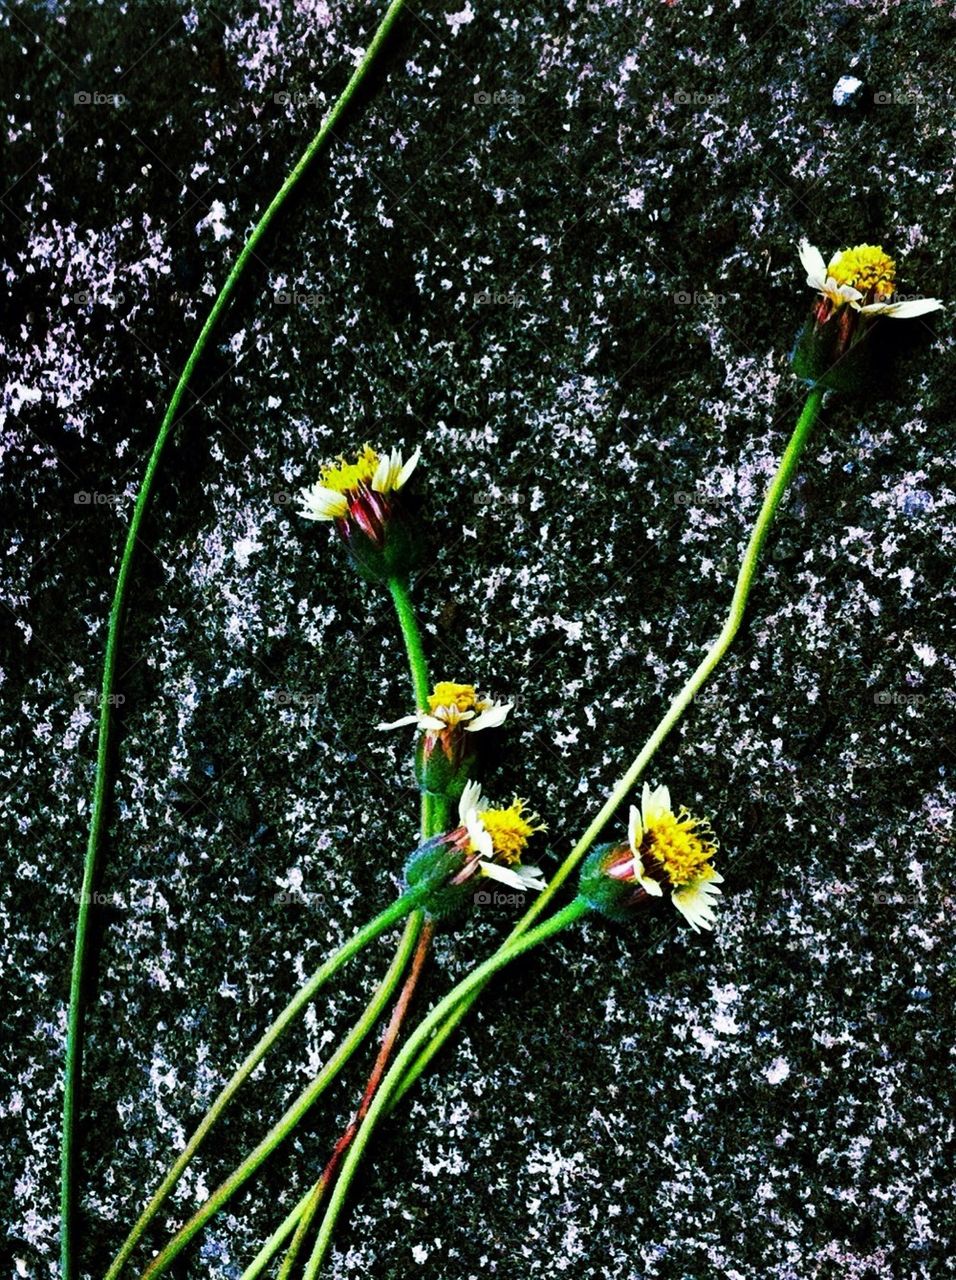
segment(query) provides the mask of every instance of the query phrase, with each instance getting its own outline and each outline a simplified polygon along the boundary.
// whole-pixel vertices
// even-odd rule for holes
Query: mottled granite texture
[[[954,297],[952,23],[946,4],[815,1],[601,3],[412,6],[368,94],[258,257],[194,385],[199,395],[166,457],[140,552],[121,665],[120,742],[108,846],[84,1116],[84,1274],[99,1275],[150,1186],[239,1055],[324,951],[387,900],[416,826],[406,740],[371,727],[408,709],[407,677],[388,599],[358,584],[326,530],[299,521],[287,496],[314,478],[318,461],[363,438],[425,447],[418,489],[435,535],[419,589],[436,674],[469,678],[519,703],[487,781],[494,794],[528,794],[550,824],[545,866],[566,849],[718,627],[736,557],[799,402],[786,354],[809,301],[793,245],[881,241],[900,256],[903,291]],[[956,378],[951,320],[939,316],[905,359],[903,384],[880,402],[832,401],[779,523],[740,644],[650,773],[717,825],[728,875],[726,909],[713,939],[587,926],[498,981],[454,1050],[381,1136],[328,1275],[463,1280],[478,1276],[690,1280],[898,1280],[954,1274],[951,1121],[952,675],[946,624],[956,498],[947,464]],[[112,576],[134,491],[176,373],[239,244],[343,82],[382,7],[314,0],[123,4],[45,1],[0,10],[5,97],[4,308],[2,820],[9,851],[3,891],[3,1274],[55,1275],[58,1110],[69,951],[92,771],[94,704]],[[389,953],[384,944],[323,1000],[237,1110],[174,1202],[178,1219],[196,1204],[348,1026]],[[367,1060],[183,1263],[179,1276],[236,1278],[347,1116]],[[502,935],[514,913],[502,907],[441,940],[425,994],[432,999]],[[282,905],[288,887],[310,894],[309,907]],[[833,103],[842,75],[865,86]]]

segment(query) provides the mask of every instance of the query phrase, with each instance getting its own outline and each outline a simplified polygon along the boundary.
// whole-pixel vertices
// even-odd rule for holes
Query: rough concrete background
[[[551,826],[542,863],[554,867],[719,627],[732,569],[800,400],[786,354],[810,300],[793,246],[881,242],[900,258],[902,292],[954,297],[952,13],[944,3],[674,2],[411,6],[372,86],[256,259],[195,383],[196,400],[165,458],[139,556],[121,663],[119,731],[84,1099],[84,1274],[100,1275],[144,1197],[242,1052],[326,951],[389,899],[416,827],[407,740],[372,728],[408,710],[407,676],[388,598],[356,581],[328,530],[299,521],[289,498],[329,456],[364,440],[425,449],[416,488],[433,537],[419,598],[436,675],[471,680],[518,703],[486,781],[493,795],[527,794]],[[956,375],[949,314],[921,324],[892,396],[831,401],[774,536],[741,643],[650,771],[718,828],[728,885],[719,931],[701,940],[654,919],[633,933],[592,924],[524,962],[490,991],[453,1051],[381,1135],[328,1274],[468,1280],[479,1275],[748,1280],[887,1279],[952,1275],[951,1008],[953,660],[946,647],[955,500],[948,461]],[[95,697],[115,562],[139,477],[176,374],[243,237],[340,88],[382,7],[317,0],[112,4],[50,0],[0,10],[5,97],[4,298],[2,820],[9,850],[2,892],[4,1275],[55,1275],[57,1148],[68,963],[92,773]],[[323,1000],[238,1107],[174,1201],[181,1221],[315,1069],[361,1006],[389,953],[384,943]],[[361,1081],[369,1056],[182,1263],[179,1276],[236,1277],[317,1168]],[[515,912],[488,907],[441,940],[423,998],[432,1000],[502,936]],[[832,92],[844,74],[865,82],[841,107]]]

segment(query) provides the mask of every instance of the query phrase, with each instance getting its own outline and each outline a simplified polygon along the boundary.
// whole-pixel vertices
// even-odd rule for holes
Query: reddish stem
[[[297,1256],[323,1198],[331,1185],[343,1158],[365,1118],[380,1084],[394,1049],[423,968],[435,931],[434,921],[425,920],[408,974],[382,1038],[380,1048],[357,1111],[337,1141],[330,1157],[312,1191],[311,1198],[301,1218],[276,1280],[287,1280]]]

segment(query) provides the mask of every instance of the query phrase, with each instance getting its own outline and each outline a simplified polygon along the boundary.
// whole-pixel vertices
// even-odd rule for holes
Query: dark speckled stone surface
[[[366,439],[425,451],[415,487],[433,534],[419,598],[435,675],[468,679],[518,704],[485,780],[492,795],[526,794],[551,826],[538,854],[553,869],[718,628],[733,567],[800,400],[786,357],[810,300],[794,245],[881,242],[899,258],[902,292],[954,297],[952,17],[944,4],[803,0],[488,6],[412,6],[364,98],[259,253],[195,381],[196,399],[165,458],[141,547],[122,654],[115,801],[111,807],[84,1101],[83,1275],[100,1276],[146,1194],[242,1052],[327,949],[388,900],[417,827],[405,738],[373,730],[408,710],[407,678],[389,599],[356,581],[328,530],[299,521],[289,499],[325,458]],[[649,773],[717,827],[728,884],[719,931],[699,940],[655,917],[634,933],[591,924],[517,966],[488,993],[454,1050],[385,1128],[327,1274],[432,1280],[566,1276],[579,1280],[901,1280],[952,1275],[952,763],[953,335],[946,313],[929,318],[881,400],[831,400],[779,523],[740,644]],[[0,9],[4,94],[2,764],[2,1170],[4,1275],[54,1276],[60,1079],[70,944],[92,773],[96,689],[115,562],[141,470],[177,372],[242,239],[343,83],[381,8],[316,0],[107,4],[49,1]],[[317,1006],[233,1114],[174,1200],[180,1222],[324,1059],[388,962],[384,943]],[[235,1278],[317,1168],[359,1088],[368,1057],[182,1262],[180,1277]],[[420,1007],[489,950],[515,913],[488,907],[439,943]],[[833,86],[854,74],[865,86],[837,107]]]

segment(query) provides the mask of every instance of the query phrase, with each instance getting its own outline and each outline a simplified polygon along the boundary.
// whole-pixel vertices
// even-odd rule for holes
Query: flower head
[[[844,306],[865,315],[883,315],[899,319],[915,318],[943,308],[944,304],[936,298],[929,298],[894,302],[896,263],[878,246],[864,244],[836,252],[826,264],[819,250],[803,239],[798,249],[801,262],[807,272],[807,284],[822,296],[817,309],[817,322],[824,323]]]
[[[496,703],[480,695],[472,685],[443,681],[435,685],[425,710],[377,725],[379,729],[386,730],[415,724],[422,733],[416,752],[416,766],[420,785],[426,790],[456,798],[462,791],[475,758],[472,735],[482,730],[499,727],[504,722],[512,708],[512,703]]]
[[[714,908],[723,878],[710,863],[718,847],[708,822],[692,816],[684,807],[675,814],[666,785],[652,790],[644,783],[641,808],[631,806],[627,845],[604,845],[590,857],[582,873],[582,893],[595,908],[616,919],[624,919],[647,898],[669,896],[673,904],[695,931],[712,929],[715,918]]]
[[[886,334],[878,325],[874,336],[874,322],[884,316],[891,319],[913,319],[940,310],[944,304],[936,298],[896,300],[896,264],[880,246],[863,244],[839,251],[826,264],[820,251],[803,239],[797,248],[809,285],[819,293],[792,355],[792,364],[797,375],[825,390],[854,391],[873,389],[885,375],[891,349]]]
[[[353,461],[341,457],[321,469],[318,483],[300,492],[301,508],[299,514],[309,520],[334,522],[361,570],[370,578],[381,579],[412,566],[412,542],[398,505],[398,495],[417,466],[420,456],[418,447],[406,462],[398,450],[380,454],[367,444],[362,447]]]
[[[497,704],[479,695],[474,686],[444,681],[437,683],[428,699],[428,710],[405,716],[395,721],[379,723],[378,729],[387,730],[414,724],[424,732],[447,745],[451,732],[460,727],[463,731],[472,732],[501,726],[514,704],[509,703]]]
[[[429,879],[435,883],[427,904],[432,914],[445,915],[459,905],[464,895],[464,888],[476,876],[492,878],[520,892],[543,890],[545,882],[539,868],[522,864],[522,856],[532,835],[545,829],[536,815],[528,810],[525,801],[515,798],[507,808],[493,808],[482,795],[479,784],[470,781],[463,789],[458,806],[458,827],[425,843],[412,856],[406,866],[406,880],[410,887]]]

